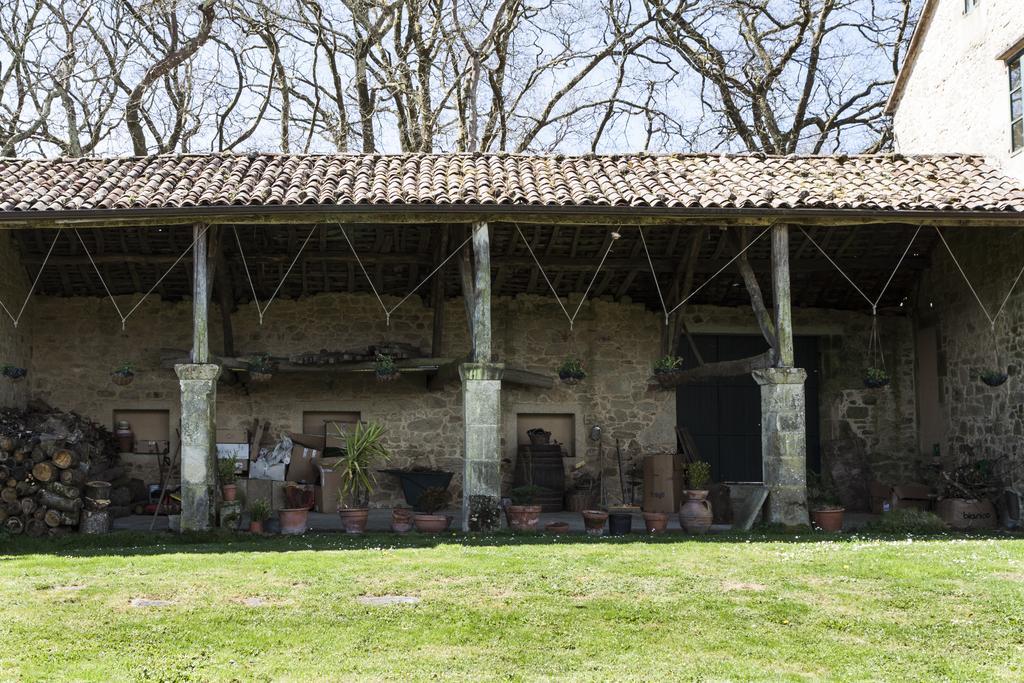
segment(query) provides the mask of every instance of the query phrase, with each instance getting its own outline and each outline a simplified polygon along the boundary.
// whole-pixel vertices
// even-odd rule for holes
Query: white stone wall
[[[0,230],[0,300],[13,315],[17,316],[30,285],[9,233]],[[6,313],[0,310],[0,366],[8,364],[23,367],[30,367],[31,347],[30,343],[32,314],[30,310],[25,313],[18,328],[14,327],[13,323]],[[0,378],[0,407],[23,405],[28,394],[26,379],[16,384],[5,378]]]
[[[1024,151],[1010,155],[1010,125],[1008,76],[1005,63],[996,59],[999,54],[1024,37],[1024,4],[1019,0],[981,0],[977,7],[965,14],[963,0],[939,0],[914,62],[903,67],[911,70],[894,117],[897,150],[904,153],[960,153],[979,154],[998,160],[1009,173],[1024,178]]]

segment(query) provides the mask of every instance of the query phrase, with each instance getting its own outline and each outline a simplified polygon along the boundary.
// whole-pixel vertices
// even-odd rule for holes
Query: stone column
[[[804,384],[807,372],[800,368],[771,368],[753,371],[753,377],[760,386],[761,403],[763,468],[764,483],[768,488],[768,521],[789,526],[809,524],[806,500],[806,420]]]
[[[501,475],[500,471],[501,455],[501,380],[504,368],[503,364],[487,363],[465,363],[459,367],[462,383],[465,444],[462,511],[463,509],[463,531],[477,530],[482,531],[492,530],[500,526],[499,506],[501,491]]]
[[[214,463],[216,440],[216,383],[222,368],[214,364],[183,364],[174,366],[181,384],[181,471],[182,501],[181,530],[206,530],[210,528],[215,477]]]

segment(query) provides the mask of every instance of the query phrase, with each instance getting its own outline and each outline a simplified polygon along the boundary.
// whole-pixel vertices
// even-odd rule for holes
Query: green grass
[[[521,539],[504,536],[370,536],[355,539],[325,534],[285,540],[117,534],[105,537],[69,537],[48,542],[0,539],[0,679],[7,680],[518,680],[998,680],[1024,680],[1024,538],[1006,537],[892,539],[750,536],[703,539]],[[376,607],[359,604],[359,595],[419,596],[420,604]],[[132,607],[133,597],[171,601],[166,607]],[[264,606],[246,606],[245,598],[262,598]]]

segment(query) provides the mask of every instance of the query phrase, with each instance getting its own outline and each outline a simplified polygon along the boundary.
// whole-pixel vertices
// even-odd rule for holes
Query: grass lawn
[[[1024,680],[1024,537],[809,540],[805,537],[738,536],[709,539],[517,539],[506,536],[368,537],[354,539],[328,534],[288,539],[191,538],[116,534],[105,537],[71,537],[45,542],[0,538],[0,680],[416,680],[439,679],[505,680],[876,679]],[[419,603],[368,607],[359,596],[417,596]],[[165,606],[132,606],[140,598],[167,601]]]

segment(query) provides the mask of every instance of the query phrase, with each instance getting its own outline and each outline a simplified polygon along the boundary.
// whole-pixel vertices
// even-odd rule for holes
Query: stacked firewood
[[[58,411],[40,402],[34,402],[26,409],[0,409],[0,528],[13,535],[24,534],[32,536],[56,535],[77,529],[82,520],[83,508],[94,508],[85,491],[95,482],[113,482],[124,475],[117,465],[118,451],[116,438],[105,428],[77,414]],[[93,487],[99,490],[110,490],[106,486]]]

